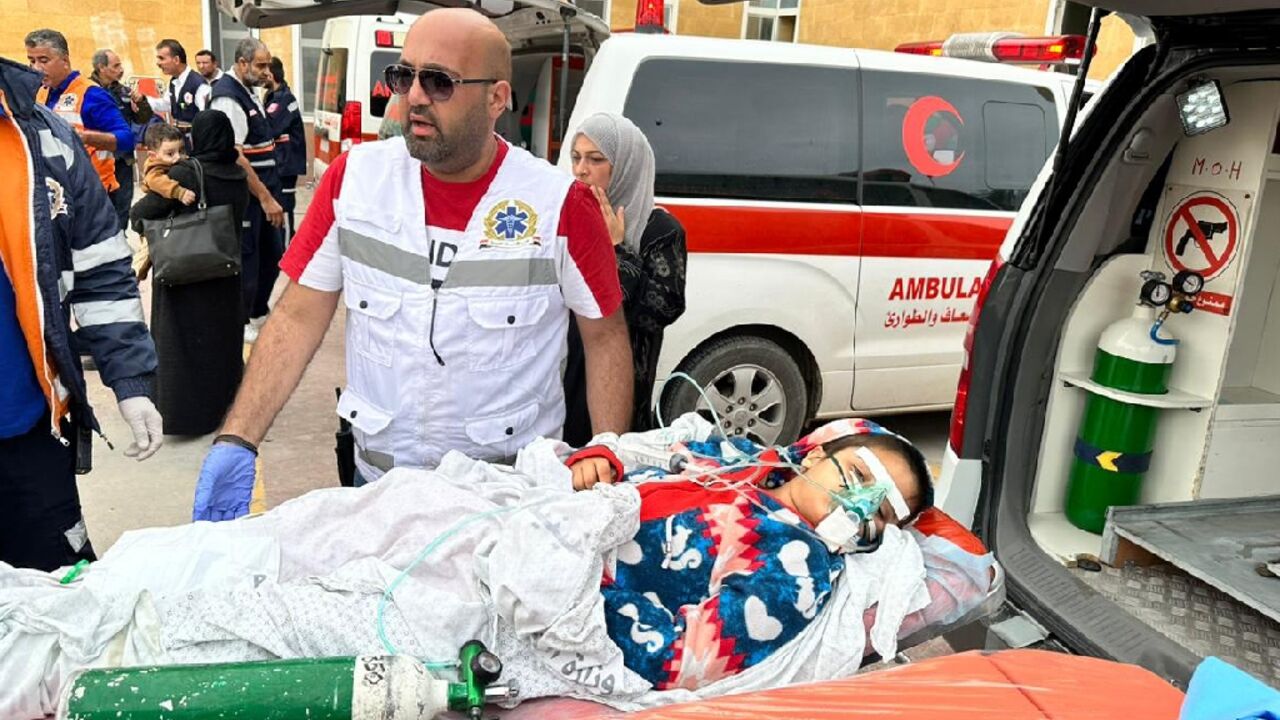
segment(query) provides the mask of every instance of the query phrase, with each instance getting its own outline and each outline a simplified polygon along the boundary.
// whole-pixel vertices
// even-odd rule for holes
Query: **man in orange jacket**
[[[131,252],[95,168],[70,127],[34,100],[41,76],[16,63],[0,57],[0,176],[4,183],[0,198],[0,560],[15,566],[50,570],[94,557],[79,503],[75,473],[88,471],[91,434],[100,429],[89,402],[77,349],[91,352],[103,383],[111,388],[134,440],[124,454],[143,460],[162,445],[162,420],[150,398],[157,355],[145,323],[138,288],[130,266]],[[72,314],[78,329],[70,330]]]
[[[61,33],[51,29],[40,29],[27,34],[25,41],[28,60],[32,68],[43,74],[42,86],[37,92],[36,101],[44,105],[70,124],[83,143],[98,177],[109,194],[120,187],[115,174],[115,157],[117,153],[127,154],[133,151],[135,139],[130,128],[107,91],[71,68],[67,41]]]

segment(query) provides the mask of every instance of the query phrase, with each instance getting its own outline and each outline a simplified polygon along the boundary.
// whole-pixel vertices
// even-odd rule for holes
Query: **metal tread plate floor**
[[[1147,625],[1201,657],[1216,656],[1250,673],[1273,686],[1280,687],[1280,624],[1209,585],[1168,564],[1158,564],[1144,567],[1132,565],[1117,569],[1104,565],[1099,573],[1073,568],[1073,575]]]
[[[1280,560],[1280,496],[1232,499],[1216,499],[1112,508],[1108,515],[1101,556],[1104,562],[1114,565],[1117,551],[1126,541],[1134,544],[1280,623],[1280,580],[1259,573],[1257,568]]]

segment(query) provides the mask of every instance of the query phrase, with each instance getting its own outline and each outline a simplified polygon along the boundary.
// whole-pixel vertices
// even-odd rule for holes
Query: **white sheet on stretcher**
[[[652,691],[646,682],[623,666],[621,653],[607,636],[599,581],[617,546],[631,538],[638,525],[639,496],[632,486],[600,486],[596,491],[572,493],[562,443],[542,440],[526,448],[513,471],[449,454],[436,472],[396,470],[368,487],[317,490],[257,517],[217,524],[205,523],[129,533],[74,584],[60,587],[52,575],[0,565],[0,718],[40,717],[53,712],[68,675],[80,667],[254,660],[283,657],[334,656],[385,652],[374,621],[383,590],[442,530],[477,514],[539,502],[532,508],[482,518],[453,535],[402,581],[385,613],[385,632],[398,651],[433,660],[450,660],[468,639],[481,639],[505,661],[504,679],[517,684],[522,699],[555,695],[590,699],[626,710],[851,674],[860,666],[866,640],[863,611],[878,604],[870,642],[883,657],[893,656],[902,619],[928,603],[921,550],[913,536],[891,528],[878,552],[852,556],[823,613],[793,641],[759,665],[695,691]]]

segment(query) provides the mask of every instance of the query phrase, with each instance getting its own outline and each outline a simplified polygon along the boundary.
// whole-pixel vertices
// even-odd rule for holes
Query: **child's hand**
[[[194,192],[190,190],[184,190],[180,198],[181,202],[185,205],[189,205],[193,204],[196,200],[196,196]]]

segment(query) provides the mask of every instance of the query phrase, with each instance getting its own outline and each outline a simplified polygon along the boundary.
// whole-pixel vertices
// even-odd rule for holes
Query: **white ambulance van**
[[[1046,169],[1012,227],[978,294],[939,492],[939,506],[980,535],[1007,572],[1010,602],[1032,618],[1017,639],[1143,666],[1182,686],[1205,657],[1214,656],[1280,688],[1280,324],[1280,1],[1084,0],[1084,4],[1118,12],[1149,43],[1117,72],[1077,125],[1057,167]]]
[[[660,382],[679,370],[704,387],[730,432],[768,443],[793,439],[810,419],[950,407],[960,369],[963,335],[981,279],[1039,170],[1056,145],[1073,76],[1001,63],[1003,58],[1061,66],[1081,49],[1077,38],[1020,38],[998,33],[907,45],[898,53],[791,44],[652,34],[613,35],[602,20],[558,0],[481,3],[513,41],[515,107],[498,125],[502,136],[569,170],[570,160],[560,145],[588,115],[603,111],[625,114],[646,133],[657,155],[657,200],[684,224],[689,252],[687,311],[666,333],[655,392],[665,418],[705,405],[692,384]],[[352,142],[374,139],[387,104],[380,69],[395,60],[412,17],[435,3],[345,0],[315,6],[308,0],[265,0],[240,10],[247,23],[265,25],[328,16],[316,136],[317,171]],[[368,12],[370,7],[400,11],[379,17],[332,17],[341,12]],[[944,56],[960,53],[986,62]]]

